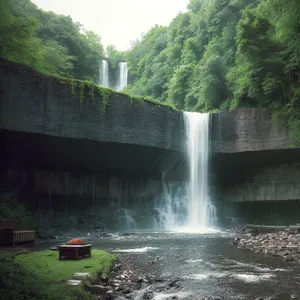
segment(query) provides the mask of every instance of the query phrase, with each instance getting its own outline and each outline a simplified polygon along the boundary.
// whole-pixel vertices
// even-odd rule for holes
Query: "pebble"
[[[243,237],[235,238],[231,243],[242,249],[249,249],[256,253],[260,253],[269,254],[276,257],[277,256],[283,258],[285,262],[289,262],[300,261],[300,251],[299,247],[300,241],[300,234],[295,232],[295,230],[286,230],[272,233],[259,233],[255,236],[250,236],[248,235]]]

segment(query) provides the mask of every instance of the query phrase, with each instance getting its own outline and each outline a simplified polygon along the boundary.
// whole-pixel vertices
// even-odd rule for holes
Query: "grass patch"
[[[97,272],[107,273],[109,272],[115,259],[114,255],[104,251],[98,250],[92,250],[92,258],[79,260],[75,261],[71,260],[65,260],[59,261],[58,256],[58,252],[54,251],[48,251],[34,252],[26,254],[19,254],[0,251],[0,299],[33,299],[53,300],[56,299],[90,299],[91,294],[80,287],[70,287],[65,284],[67,280],[72,278],[73,273],[80,272],[88,272],[97,277]]]

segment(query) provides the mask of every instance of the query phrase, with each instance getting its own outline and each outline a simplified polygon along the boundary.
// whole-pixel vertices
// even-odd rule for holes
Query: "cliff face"
[[[6,130],[42,134],[66,138],[83,139],[88,139],[100,142],[111,142],[161,148],[180,151],[181,149],[184,131],[182,127],[182,113],[163,106],[156,105],[147,101],[140,103],[124,95],[115,93],[107,99],[103,99],[96,90],[94,91],[86,87],[83,92],[80,86],[72,90],[72,84],[55,78],[44,76],[22,66],[0,61],[1,103],[0,128]],[[103,105],[103,101],[108,101],[107,105]],[[92,91],[95,95],[91,96]],[[104,109],[101,112],[102,105]]]
[[[145,101],[139,102],[125,95],[112,92],[108,99],[86,86],[79,85],[75,88],[67,81],[38,74],[26,67],[0,60],[0,153],[4,168],[1,181],[18,189],[21,200],[30,204],[33,210],[37,208],[42,220],[51,219],[67,221],[70,217],[70,227],[91,218],[106,219],[111,223],[115,222],[113,216],[115,211],[121,211],[120,218],[126,220],[123,213],[126,208],[144,223],[151,224],[155,218],[157,202],[165,198],[163,185],[175,187],[188,179],[186,152],[186,139],[182,112]],[[222,216],[250,219],[244,213],[252,211],[251,216],[257,215],[250,208],[267,203],[300,201],[300,168],[300,150],[290,148],[291,138],[288,131],[273,120],[267,109],[240,109],[233,112],[224,112],[211,115],[210,137],[212,153],[210,165],[214,190],[214,199]],[[268,215],[268,209],[258,209]],[[62,218],[65,213],[69,218]],[[79,219],[79,215],[87,217]]]
[[[272,119],[270,112],[266,109],[257,108],[255,109],[241,109],[231,112],[224,112],[212,115],[212,158],[211,162],[215,192],[214,198],[218,208],[220,218],[225,223],[232,223],[235,219],[241,222],[248,222],[278,224],[287,224],[300,221],[300,208],[296,205],[300,200],[300,149],[292,148],[292,140],[289,131]]]
[[[216,153],[233,153],[251,151],[261,151],[281,149],[289,149],[292,143],[291,137],[289,131],[273,120],[270,113],[267,109],[257,108],[250,109],[240,109],[230,112],[223,112],[212,115],[212,151]]]
[[[182,112],[145,101],[141,103],[133,100],[128,96],[116,93],[110,96],[107,105],[102,103],[107,101],[96,92],[87,87],[82,90],[80,86],[73,89],[72,84],[56,78],[49,77],[39,74],[24,66],[0,60],[0,128],[4,130],[40,134],[57,137],[75,139],[86,139],[103,143],[116,143],[158,148],[172,151],[185,152],[185,136]],[[280,149],[288,149],[291,143],[289,132],[273,121],[269,112],[265,109],[240,109],[233,112],[224,112],[211,115],[211,129],[212,153],[231,153]],[[99,108],[104,106],[104,112]]]

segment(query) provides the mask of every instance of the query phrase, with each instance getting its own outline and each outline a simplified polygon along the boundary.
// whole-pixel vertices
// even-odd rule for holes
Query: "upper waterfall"
[[[118,78],[117,83],[116,90],[122,90],[127,86],[128,82],[128,71],[127,62],[120,62],[118,66]]]
[[[109,73],[108,62],[105,60],[101,60],[99,64],[99,85],[100,85],[104,87],[109,87]]]

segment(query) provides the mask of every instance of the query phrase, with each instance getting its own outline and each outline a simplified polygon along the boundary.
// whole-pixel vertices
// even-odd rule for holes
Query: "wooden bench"
[[[18,243],[32,242],[30,243],[34,244],[35,240],[35,231],[23,230],[16,230],[18,231],[13,231],[13,246]]]
[[[87,257],[91,258],[91,249],[92,245],[91,244],[88,244],[84,245],[61,245],[57,247],[59,251],[59,259],[61,260],[64,258],[68,258],[77,260],[80,256],[82,258]]]
[[[29,242],[34,243],[35,239],[35,231],[31,230],[19,230],[19,222],[7,220],[0,220],[0,245],[11,245],[15,246],[16,244]]]

